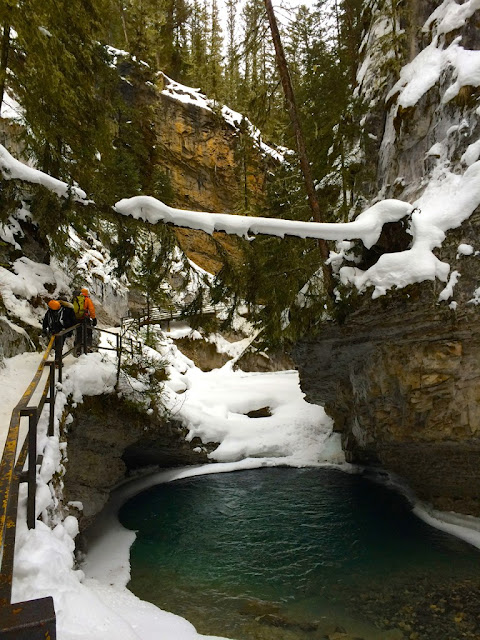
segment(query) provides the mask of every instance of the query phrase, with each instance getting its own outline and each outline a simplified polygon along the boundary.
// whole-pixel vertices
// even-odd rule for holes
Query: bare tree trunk
[[[1,44],[0,59],[0,112],[4,97],[7,73],[9,51],[10,47],[10,25],[6,22],[3,26],[3,31]]]
[[[300,122],[294,93],[290,75],[278,27],[271,0],[264,0],[269,22],[276,54],[277,64],[288,109],[296,140],[297,149],[310,207],[315,222],[323,222],[316,194],[302,130]],[[332,290],[331,270],[327,265],[323,264],[322,268],[326,290],[331,294]],[[329,251],[325,240],[320,239],[318,243],[323,262],[329,258]]]
[[[129,47],[129,42],[126,24],[124,7],[122,2],[118,2],[118,6],[120,13],[122,26],[125,42],[125,47],[128,51]]]

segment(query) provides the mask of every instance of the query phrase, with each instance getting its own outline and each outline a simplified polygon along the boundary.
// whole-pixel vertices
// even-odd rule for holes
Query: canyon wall
[[[245,212],[263,204],[266,175],[277,165],[276,152],[260,141],[260,132],[256,131],[248,121],[242,121],[232,117],[230,111],[224,116],[220,105],[216,108],[197,91],[178,84],[162,76],[159,81],[154,104],[154,125],[158,167],[168,176],[173,193],[172,205],[182,209],[223,213]],[[207,271],[216,272],[222,267],[222,261],[216,243],[220,244],[232,255],[239,255],[237,238],[216,232],[213,237],[201,231],[177,228],[175,232],[183,249],[191,259]]]
[[[174,420],[170,420],[155,414],[149,415],[130,402],[114,395],[97,397],[85,397],[83,402],[76,407],[73,422],[64,427],[64,437],[68,438],[68,460],[66,466],[64,498],[65,502],[82,503],[83,507],[78,513],[81,531],[85,529],[107,502],[111,490],[125,479],[128,473],[140,468],[153,467],[171,467],[209,462],[207,455],[216,445],[203,445],[196,439],[186,443],[187,430]]]
[[[296,345],[293,355],[300,372],[301,384],[309,400],[325,406],[341,436],[349,462],[379,465],[402,476],[419,496],[440,509],[480,516],[480,410],[480,299],[480,211],[478,207],[461,227],[451,230],[435,252],[439,259],[450,264],[451,294],[439,296],[446,284],[439,281],[416,283],[373,300],[371,288],[339,301],[341,320],[324,321],[317,335],[308,337]],[[446,173],[460,176],[480,158],[480,77],[477,72],[469,74],[466,63],[457,64],[457,55],[479,69],[480,43],[478,2],[419,3],[412,0],[396,5],[396,26],[402,28],[395,35],[389,3],[368,2],[373,16],[364,43],[356,93],[371,105],[364,122],[365,162],[371,162],[376,181],[362,186],[372,201],[390,196],[413,203],[432,181],[442,181]],[[398,232],[380,251],[398,251]],[[385,53],[385,38],[390,36],[391,49]],[[373,259],[365,250],[362,259]]]

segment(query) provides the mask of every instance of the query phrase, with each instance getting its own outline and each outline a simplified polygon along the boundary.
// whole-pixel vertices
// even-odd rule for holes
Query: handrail
[[[129,321],[138,323],[139,328],[147,324],[158,324],[163,321],[169,322],[176,319],[184,318],[190,316],[185,311],[176,306],[173,310],[169,309],[163,309],[160,307],[152,307],[148,310],[144,308],[136,315],[129,315],[121,319],[122,325]],[[204,314],[206,315],[215,314],[220,308],[224,308],[224,305],[218,305],[208,304],[203,306],[199,313],[200,315]]]
[[[9,428],[0,465],[0,496],[2,496],[2,501],[0,507],[0,555],[3,555],[3,545],[5,533],[5,528],[6,516],[15,462],[20,427],[21,409],[26,407],[37,387],[44,370],[45,364],[54,344],[55,338],[56,337],[52,336],[33,379],[17,405],[13,410]]]
[[[54,604],[51,597],[11,605],[11,596],[19,484],[28,449],[27,440],[23,445],[17,462],[16,459],[21,419],[25,413],[29,403],[41,379],[48,358],[54,345],[55,337],[52,336],[41,360],[33,379],[12,413],[0,467],[0,555],[1,559],[0,586],[0,637],[4,637],[4,630],[24,630],[33,640],[47,637],[46,631],[52,640],[56,637]],[[34,464],[29,459],[29,468],[36,472],[36,454]],[[36,429],[35,431],[35,449],[36,447]]]
[[[28,528],[35,528],[36,510],[35,502],[37,467],[37,426],[45,404],[49,404],[49,416],[48,435],[54,435],[54,414],[56,394],[56,380],[62,382],[63,358],[74,350],[72,348],[62,354],[63,338],[80,328],[79,343],[77,347],[86,354],[88,350],[87,331],[94,330],[116,336],[116,346],[110,349],[117,352],[118,360],[117,377],[119,376],[122,345],[121,335],[79,323],[52,336],[41,360],[33,379],[12,413],[2,458],[0,462],[0,638],[28,638],[28,640],[56,640],[56,624],[55,611],[52,597],[42,598],[12,605],[11,600],[19,485],[23,482],[28,482],[27,515]],[[51,368],[42,394],[36,404],[29,405],[47,365]],[[17,456],[21,417],[29,417],[29,430],[18,457]],[[53,350],[55,355],[54,360],[47,361]],[[28,456],[28,470],[23,471]]]

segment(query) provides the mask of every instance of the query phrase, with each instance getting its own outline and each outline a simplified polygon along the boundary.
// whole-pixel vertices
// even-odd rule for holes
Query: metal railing
[[[143,308],[134,314],[130,314],[122,319],[122,326],[128,324],[128,322],[136,323],[139,330],[143,326],[150,324],[160,324],[165,321],[168,327],[170,322],[177,319],[188,318],[190,314],[186,313],[183,309],[176,307],[169,309],[163,309],[159,307],[152,307],[147,309]],[[198,315],[215,315],[220,310],[224,308],[224,305],[205,304],[202,308]]]
[[[13,604],[11,602],[18,500],[20,484],[27,482],[27,526],[35,529],[36,518],[36,497],[37,467],[43,460],[37,454],[37,427],[45,405],[49,405],[48,436],[54,435],[56,384],[62,382],[64,358],[76,349],[80,353],[87,353],[90,348],[91,337],[94,331],[115,336],[115,347],[102,346],[101,349],[117,351],[117,384],[119,378],[122,347],[122,335],[80,323],[52,336],[33,379],[22,398],[13,411],[0,465],[0,639],[29,640],[56,640],[56,619],[53,598],[49,597]],[[21,420],[28,416],[28,433],[17,457]],[[40,399],[33,402],[32,398],[47,368],[48,373]],[[76,331],[75,346],[63,352],[65,338],[71,334]],[[54,359],[48,360],[53,353]]]

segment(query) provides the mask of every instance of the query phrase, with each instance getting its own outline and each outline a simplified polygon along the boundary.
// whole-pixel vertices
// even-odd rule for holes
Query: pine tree
[[[166,281],[169,274],[176,244],[174,234],[170,228],[166,226],[146,229],[143,225],[138,230],[135,246],[135,259],[132,264],[130,279],[131,284],[136,287],[145,295],[148,316],[153,306],[168,307],[170,302],[165,290],[162,286]],[[147,338],[148,336],[148,325],[147,327]]]
[[[89,190],[95,179],[96,156],[108,139],[108,122],[111,106],[108,98],[115,76],[107,64],[105,50],[98,42],[105,5],[99,0],[94,5],[88,0],[72,0],[59,12],[53,0],[28,0],[20,0],[13,13],[12,25],[17,33],[14,50],[10,54],[11,86],[24,111],[29,126],[26,135],[27,147],[35,157],[40,168],[56,177],[80,182]]]
[[[355,183],[358,164],[349,152],[360,131],[359,124],[362,106],[354,99],[353,92],[357,63],[357,54],[360,42],[362,1],[358,0],[341,1],[337,0],[333,3],[319,2],[317,10],[313,12],[299,11],[290,28],[291,42],[290,57],[295,59],[294,79],[301,110],[309,154],[312,159],[314,174],[317,180],[322,182],[322,189],[318,192],[322,209],[328,212],[331,219],[346,219],[355,199]]]
[[[145,62],[155,71],[162,71],[178,80],[182,80],[186,76],[188,59],[187,40],[187,25],[190,10],[187,0],[122,0],[118,0],[116,16],[120,16],[123,31],[121,46],[136,58]],[[117,26],[116,33],[120,31]]]
[[[223,56],[222,52],[223,44],[222,28],[221,27],[217,0],[211,0],[209,41],[208,46],[208,58],[206,84],[206,89],[207,95],[215,100],[220,100],[223,96]]]
[[[205,92],[205,79],[207,75],[207,65],[208,33],[207,28],[208,18],[205,4],[198,0],[194,0],[191,9],[189,19],[187,23],[188,39],[190,52],[189,59],[189,67],[187,80],[192,85],[201,87]]]
[[[5,0],[1,6],[0,4],[0,23],[1,27],[0,58],[0,111],[4,97],[11,43],[11,27],[14,11],[14,3],[10,0]]]
[[[238,91],[238,101],[235,107],[261,129],[266,138],[279,143],[283,142],[281,132],[283,128],[284,118],[282,113],[283,109],[283,100],[278,73],[276,68],[274,51],[269,34],[268,22],[263,0],[248,0],[241,13],[242,23],[241,52],[241,72],[242,76]],[[281,121],[283,126],[278,126]]]
[[[226,53],[225,76],[225,99],[228,103],[233,105],[237,103],[238,95],[238,87],[240,83],[240,74],[239,63],[240,57],[237,48],[237,36],[236,32],[237,22],[237,4],[236,0],[226,0],[227,22],[227,38]]]

